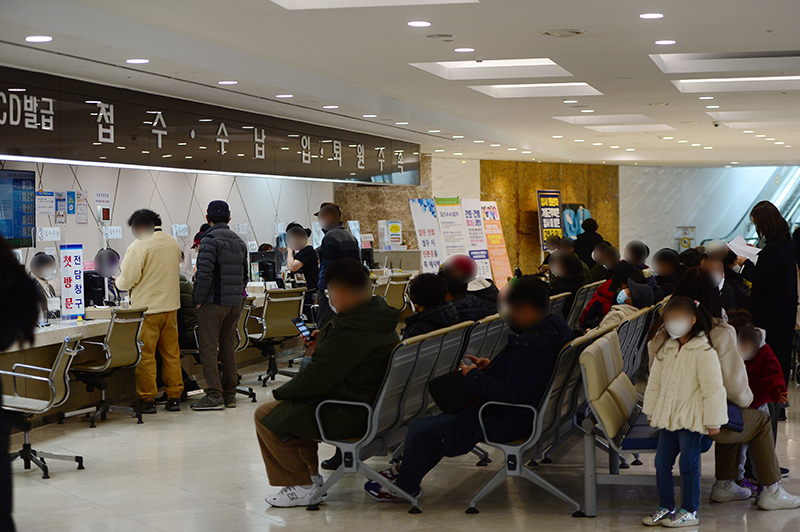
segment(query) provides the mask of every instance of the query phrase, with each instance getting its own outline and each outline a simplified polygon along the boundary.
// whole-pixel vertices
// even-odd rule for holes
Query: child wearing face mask
[[[717,434],[728,420],[726,396],[718,356],[709,340],[708,334],[712,325],[711,317],[699,303],[684,297],[674,297],[663,307],[663,325],[670,338],[659,349],[655,356],[644,398],[643,410],[652,426],[661,428],[655,460],[660,508],[642,520],[644,525],[674,527],[694,526],[699,523],[698,516],[700,482],[699,467],[703,436]],[[681,507],[676,510],[672,471],[677,455],[683,483]]]

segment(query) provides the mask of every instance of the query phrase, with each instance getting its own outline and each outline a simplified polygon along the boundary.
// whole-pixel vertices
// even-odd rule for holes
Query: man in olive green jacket
[[[318,469],[318,441],[321,437],[315,417],[316,406],[326,398],[371,404],[375,401],[387,369],[391,353],[398,341],[396,330],[400,312],[388,306],[383,298],[371,295],[371,284],[367,270],[353,258],[333,262],[326,272],[329,301],[337,313],[306,345],[313,350],[311,361],[295,378],[272,392],[275,401],[262,404],[255,412],[256,432],[271,485],[284,487],[279,493],[265,498],[270,505],[280,507],[308,506],[322,482]],[[331,404],[323,409],[322,415],[326,436],[335,439],[360,437],[366,432],[367,414],[364,408]]]

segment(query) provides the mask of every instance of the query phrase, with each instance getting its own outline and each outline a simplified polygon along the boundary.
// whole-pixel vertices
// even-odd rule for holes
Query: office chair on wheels
[[[305,292],[306,288],[267,291],[261,317],[255,317],[261,328],[261,333],[248,334],[249,344],[261,349],[263,355],[269,357],[268,369],[265,375],[258,378],[262,383],[262,387],[266,387],[269,380],[274,380],[278,374],[295,375],[291,372],[279,371],[277,367],[276,346],[282,345],[288,340],[296,337],[300,334],[291,320],[302,316]]]

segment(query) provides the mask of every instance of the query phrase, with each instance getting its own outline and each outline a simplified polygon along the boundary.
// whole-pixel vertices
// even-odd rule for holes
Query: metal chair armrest
[[[20,397],[17,389],[17,377],[33,380],[35,381],[48,383],[50,392],[50,402],[54,400],[55,391],[53,382],[48,378],[34,375],[30,375],[22,373],[19,373],[0,370],[0,375],[11,376],[13,382],[14,394],[16,397]],[[29,368],[44,369],[33,366],[28,366]]]
[[[98,342],[94,341],[82,340],[81,343],[81,345],[89,344],[92,345],[96,345],[101,346],[101,347],[105,345],[103,342]]]
[[[46,368],[18,363],[17,363],[12,366],[12,373],[16,373],[17,368],[21,368],[39,371],[48,373],[52,370],[50,368]]]
[[[538,413],[537,409],[530,405],[520,404],[516,404],[494,401],[490,401],[482,405],[478,413],[479,421],[484,438],[484,442],[490,445],[499,446],[506,445],[506,442],[494,442],[489,439],[485,426],[483,417],[484,409],[489,406],[497,406],[517,408],[530,410],[533,414],[532,427],[532,431],[530,436],[526,442],[520,447],[525,447],[529,445],[537,435],[536,434],[536,425]]]
[[[322,440],[327,443],[336,443],[338,440],[329,440],[325,434],[320,413],[323,406],[330,404],[336,404],[348,406],[355,406],[363,408],[367,410],[368,417],[367,424],[367,429],[365,435],[354,444],[359,445],[371,437],[372,429],[372,418],[373,410],[372,406],[366,403],[338,400],[325,400],[316,406],[315,415]]]

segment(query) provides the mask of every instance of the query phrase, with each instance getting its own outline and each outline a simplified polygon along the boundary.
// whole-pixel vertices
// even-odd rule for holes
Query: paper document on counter
[[[748,244],[743,237],[740,235],[728,243],[728,247],[739,256],[745,257],[755,264],[757,261],[757,256],[761,249]]]

